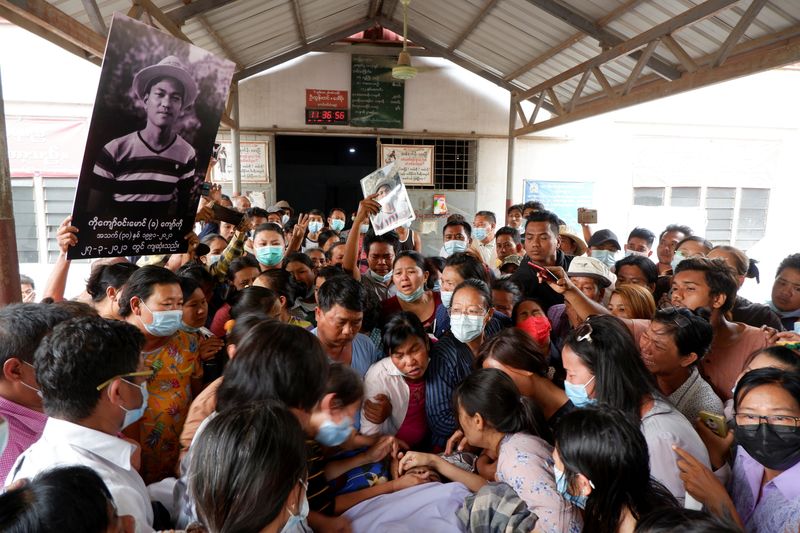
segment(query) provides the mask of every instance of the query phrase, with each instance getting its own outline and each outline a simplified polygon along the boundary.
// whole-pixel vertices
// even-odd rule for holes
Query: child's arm
[[[323,469],[327,480],[330,481],[337,478],[348,471],[363,465],[382,461],[392,450],[394,442],[394,437],[388,436],[383,436],[374,445],[364,452],[349,458],[328,462]]]
[[[487,480],[477,474],[467,472],[449,463],[437,455],[415,452],[406,452],[402,458],[400,464],[400,474],[412,468],[419,466],[427,466],[435,469],[443,476],[453,481],[459,482],[463,484],[472,491],[476,492],[487,483]]]

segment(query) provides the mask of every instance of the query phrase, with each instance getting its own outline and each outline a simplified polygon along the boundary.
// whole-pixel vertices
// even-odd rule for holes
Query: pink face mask
[[[529,334],[537,345],[542,346],[549,345],[550,339],[551,325],[546,316],[530,316],[517,325],[518,328]]]

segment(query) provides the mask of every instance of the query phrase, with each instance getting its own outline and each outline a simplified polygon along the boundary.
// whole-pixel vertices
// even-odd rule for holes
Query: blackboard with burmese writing
[[[385,80],[391,76],[392,61],[386,57],[376,56],[352,55],[351,76],[351,110],[350,125],[357,127],[396,128],[403,129],[404,101],[404,82]]]

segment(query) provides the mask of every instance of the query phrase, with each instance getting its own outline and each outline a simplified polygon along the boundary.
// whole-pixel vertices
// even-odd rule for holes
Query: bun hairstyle
[[[719,250],[730,254],[731,260],[729,264],[734,270],[737,276],[742,276],[751,279],[756,279],[756,283],[760,283],[760,274],[757,265],[758,261],[750,258],[741,250],[735,247],[727,245],[717,245],[712,250]]]
[[[478,369],[463,380],[454,393],[455,408],[461,407],[470,417],[479,413],[488,425],[502,433],[513,433],[526,432],[552,442],[552,435],[538,407],[529,399],[522,396],[511,378],[498,369]]]
[[[86,291],[92,298],[93,302],[98,303],[106,298],[106,293],[108,286],[118,290],[126,283],[128,279],[139,267],[132,263],[126,263],[105,264],[93,270],[86,283]]]

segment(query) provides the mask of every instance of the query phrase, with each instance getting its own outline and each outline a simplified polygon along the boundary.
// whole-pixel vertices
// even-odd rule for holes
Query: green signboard
[[[383,56],[352,55],[351,78],[351,110],[350,125],[357,127],[396,128],[403,129],[404,101],[404,82],[398,81],[390,81],[392,62]]]

